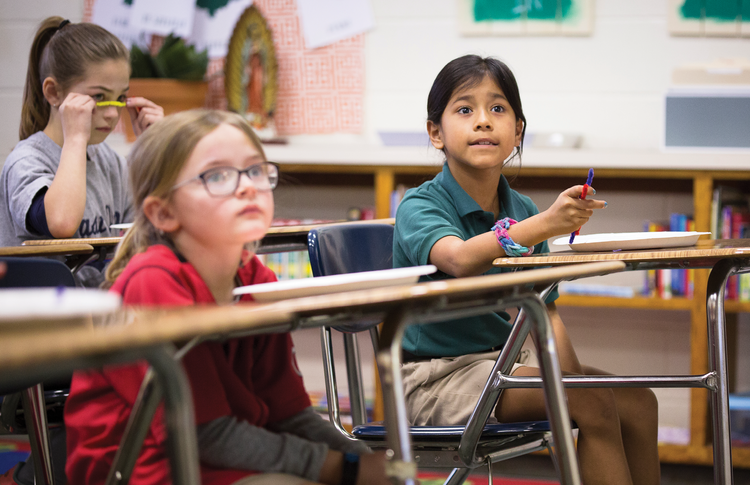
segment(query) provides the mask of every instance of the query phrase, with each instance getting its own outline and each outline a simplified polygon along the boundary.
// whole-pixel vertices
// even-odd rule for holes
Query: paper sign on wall
[[[217,4],[213,7],[203,7],[203,2],[198,2],[198,8],[196,8],[192,32],[191,36],[187,39],[187,43],[195,46],[197,51],[208,49],[209,58],[218,58],[225,57],[227,53],[227,48],[236,23],[245,9],[252,5],[253,0],[225,0],[214,4],[225,3],[220,8]]]
[[[128,47],[134,44],[141,45],[148,45],[149,39],[145,34],[133,28],[130,24],[131,6],[124,0],[99,0],[94,4],[91,21],[101,26],[116,36]]]
[[[305,46],[309,49],[325,46],[344,39],[366,32],[374,27],[374,18],[370,0],[297,0],[298,13],[302,25],[305,41]]]
[[[161,0],[157,2],[152,0],[133,0],[130,21],[131,26],[134,30],[147,32],[166,36],[171,33],[180,37],[188,37],[192,31],[196,0]]]

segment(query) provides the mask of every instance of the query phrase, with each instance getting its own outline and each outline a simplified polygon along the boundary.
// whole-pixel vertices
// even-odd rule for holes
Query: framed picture
[[[276,105],[278,86],[278,65],[271,32],[264,18],[255,6],[251,6],[246,9],[238,20],[229,43],[224,69],[225,79],[225,91],[228,109],[246,116],[254,128],[263,129],[272,120]]]
[[[670,34],[678,36],[750,37],[750,0],[670,0],[668,23]]]
[[[461,34],[472,36],[505,35],[559,35],[584,36],[592,34],[594,0],[458,0],[459,27]]]

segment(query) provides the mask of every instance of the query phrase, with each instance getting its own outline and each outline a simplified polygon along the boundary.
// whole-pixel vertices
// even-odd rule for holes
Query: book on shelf
[[[646,271],[646,280],[644,286],[644,296],[656,297],[664,299],[668,299],[672,297],[672,286],[671,281],[672,279],[671,270],[661,269],[657,270],[650,270]],[[644,231],[649,232],[659,232],[667,230],[667,226],[661,223],[654,221],[646,221],[644,224]]]
[[[712,198],[710,228],[712,235],[712,239],[726,238],[723,234],[723,229],[724,219],[723,214],[724,208],[728,206],[742,208],[748,208],[748,194],[744,194],[741,190],[733,186],[717,185],[713,191]]]
[[[309,259],[309,255],[307,251],[294,251],[290,252],[286,252],[263,254],[258,256],[262,263],[274,272],[280,281],[284,280],[305,278],[312,277],[312,272]]]
[[[390,205],[390,217],[395,218],[398,206],[403,198],[407,189],[407,187],[403,184],[398,184],[391,194]]]
[[[729,239],[750,238],[750,207],[748,203],[748,196],[736,187],[719,185],[714,190],[713,194],[711,219],[712,237],[715,233],[716,238]],[[727,300],[750,301],[750,275],[735,275],[728,279],[725,294]]]
[[[659,270],[647,270],[644,285],[643,295],[648,296],[669,299],[675,296],[690,298],[693,296],[694,283],[694,269],[659,269]],[[656,221],[645,221],[643,230],[649,232],[670,231],[691,231],[695,229],[695,225],[691,216],[680,213],[674,213],[670,215],[668,224]]]
[[[598,284],[592,284],[572,282],[561,282],[558,288],[560,295],[574,295],[597,296],[624,298],[632,298],[636,295],[633,288],[629,286],[621,286]]]

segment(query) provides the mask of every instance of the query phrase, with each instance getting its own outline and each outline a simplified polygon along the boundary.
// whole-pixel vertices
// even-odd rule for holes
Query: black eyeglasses
[[[219,197],[224,197],[233,194],[238,188],[241,174],[246,174],[253,184],[256,190],[263,191],[272,191],[278,184],[279,173],[278,166],[271,162],[265,162],[253,165],[243,170],[238,169],[234,167],[215,167],[207,170],[195,177],[175,185],[171,188],[174,190],[195,180],[200,179],[208,193],[212,196]]]

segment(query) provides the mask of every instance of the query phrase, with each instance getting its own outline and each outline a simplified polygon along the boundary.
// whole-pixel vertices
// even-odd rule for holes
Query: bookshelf
[[[669,151],[526,149],[521,167],[511,167],[510,174],[516,174],[520,192],[526,189],[560,191],[569,186],[582,183],[589,168],[594,167],[596,173],[595,186],[598,191],[617,190],[635,198],[644,193],[674,194],[692,198],[692,210],[696,231],[709,231],[713,188],[720,183],[747,187],[750,183],[750,152]],[[428,148],[353,145],[269,146],[265,149],[269,159],[280,164],[282,173],[294,174],[297,179],[313,183],[341,185],[351,178],[355,185],[374,189],[375,218],[389,217],[391,194],[398,184],[414,186],[432,177],[441,170],[441,154]],[[708,370],[705,301],[708,270],[696,270],[694,298],[675,297],[668,300],[648,297],[621,298],[562,295],[557,306],[586,308],[663,310],[688,312],[690,320],[690,374],[702,374]],[[688,445],[660,444],[660,457],[663,462],[708,465],[712,464],[711,430],[708,418],[708,396],[704,389],[691,389],[690,394],[690,441]],[[750,468],[750,448],[735,448],[733,452],[733,463],[735,467]],[[750,302],[726,301],[727,314],[750,312]]]

